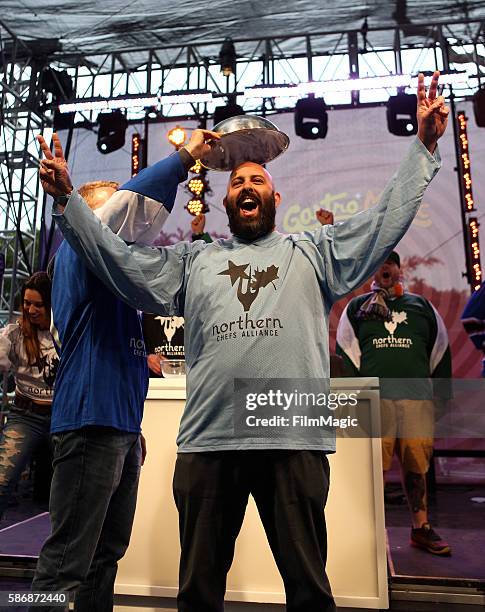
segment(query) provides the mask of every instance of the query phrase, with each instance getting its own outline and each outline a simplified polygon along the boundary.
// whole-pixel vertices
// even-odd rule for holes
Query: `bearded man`
[[[418,111],[419,135],[376,207],[339,224],[296,235],[284,235],[275,231],[275,214],[281,198],[268,171],[257,163],[242,163],[231,174],[224,203],[233,237],[212,242],[182,242],[157,249],[126,245],[97,221],[68,181],[62,156],[42,161],[41,177],[49,194],[70,196],[66,207],[57,207],[54,213],[66,239],[111,290],[138,309],[167,316],[184,314],[186,323],[187,400],[177,440],[179,446],[174,479],[174,495],[180,518],[181,555],[178,606],[179,612],[220,612],[223,608],[226,580],[249,495],[253,495],[285,587],[288,612],[333,612],[336,608],[325,570],[327,549],[324,511],[329,485],[328,453],[335,452],[334,432],[306,434],[298,429],[287,435],[278,430],[259,431],[256,436],[236,426],[241,415],[234,397],[235,379],[329,379],[328,315],[332,303],[357,287],[379,267],[411,224],[426,187],[440,166],[436,144],[446,127],[448,112],[441,97],[436,97],[439,73],[434,74],[428,97],[420,74]]]

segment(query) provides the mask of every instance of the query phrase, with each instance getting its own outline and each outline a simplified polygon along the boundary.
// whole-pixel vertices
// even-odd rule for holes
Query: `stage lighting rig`
[[[244,115],[245,113],[242,107],[235,102],[235,96],[229,96],[228,103],[224,106],[219,106],[214,109],[213,121],[215,125],[226,119],[228,119],[235,116]]]
[[[475,119],[477,127],[485,127],[485,86],[483,86],[475,92],[473,96],[473,106]]]
[[[98,131],[97,146],[98,150],[104,154],[108,154],[117,150],[123,147],[125,143],[125,136],[128,122],[124,114],[120,110],[116,110],[110,113],[99,113],[97,121],[99,127]]]
[[[224,41],[221,48],[219,55],[219,59],[221,67],[221,71],[224,76],[228,77],[231,75],[235,75],[236,71],[236,58],[237,58],[234,44],[231,38],[227,37]]]
[[[131,166],[131,177],[135,177],[142,168],[143,149],[144,143],[142,138],[139,133],[134,133],[132,136],[132,143]]]
[[[418,128],[416,113],[417,111],[417,96],[414,94],[399,93],[395,96],[390,96],[387,105],[387,121],[389,133],[399,136],[409,136],[417,134]]]
[[[206,203],[205,198],[207,194],[211,192],[207,178],[207,170],[201,165],[200,160],[196,160],[195,164],[190,168],[190,172],[195,174],[188,181],[186,184],[186,188],[190,195],[190,199],[186,206],[187,211],[192,215],[196,216],[201,213],[209,212],[209,208]]]
[[[199,197],[205,192],[207,185],[205,179],[201,176],[193,176],[188,182],[187,186],[189,190],[194,196]]]
[[[167,134],[167,138],[169,141],[177,150],[182,147],[185,143],[187,138],[186,132],[183,127],[177,126],[171,129]]]
[[[196,216],[199,214],[208,212],[208,208],[202,200],[198,198],[195,198],[188,201],[186,208],[191,215]]]
[[[42,73],[42,89],[47,93],[53,94],[52,102],[56,107],[74,97],[74,82],[66,70],[60,71],[50,68],[46,68]],[[74,113],[62,114],[57,107],[54,111],[53,124],[54,131],[71,128],[74,121]]]
[[[294,120],[295,134],[304,139],[312,139],[325,138],[328,130],[328,115],[326,109],[326,105],[323,98],[308,97],[300,99],[296,102],[294,114]]]
[[[201,160],[196,160],[195,164],[189,169],[189,171],[195,174],[200,174],[202,170],[202,165],[200,161]]]

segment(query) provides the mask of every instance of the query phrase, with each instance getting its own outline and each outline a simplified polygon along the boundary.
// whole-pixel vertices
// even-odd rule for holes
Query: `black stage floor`
[[[479,503],[485,496],[485,485],[443,485],[438,486],[435,496],[430,496],[430,520],[438,532],[450,543],[453,553],[451,557],[437,557],[409,546],[409,512],[406,505],[386,504],[386,519],[389,547],[389,564],[391,571],[391,599],[395,590],[409,589],[412,584],[434,584],[453,589],[454,584],[459,592],[461,587],[476,588],[480,593],[485,594],[485,503]],[[9,509],[5,518],[0,524],[0,590],[24,590],[28,588],[36,557],[49,530],[49,521],[45,504],[27,503]],[[474,612],[485,607],[473,605],[392,600],[390,610],[397,612]],[[283,606],[251,606],[251,612],[283,612]],[[228,606],[228,612],[243,612],[250,608],[239,608]],[[4,612],[23,612],[25,608],[9,608]],[[24,562],[25,573],[18,571]],[[167,601],[167,609],[172,609]],[[396,490],[398,485],[390,486]]]
[[[465,579],[485,580],[485,563],[484,559],[485,543],[485,504],[471,499],[485,499],[485,486],[477,485],[441,485],[434,496],[430,496],[429,513],[431,523],[436,530],[452,546],[452,555],[448,557],[439,557],[409,546],[410,525],[409,512],[406,504],[400,505],[386,504],[386,521],[391,561],[395,575]]]

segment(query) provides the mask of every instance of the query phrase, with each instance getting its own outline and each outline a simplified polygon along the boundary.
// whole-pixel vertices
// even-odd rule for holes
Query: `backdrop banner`
[[[288,152],[267,165],[282,196],[282,203],[277,213],[277,229],[288,234],[318,228],[315,211],[321,207],[333,211],[337,223],[375,205],[385,185],[396,170],[411,143],[412,137],[395,137],[387,131],[385,107],[374,108],[330,111],[328,133],[326,139],[311,141],[301,139],[294,134],[293,115],[289,113],[270,117],[277,126],[289,135],[291,140]],[[431,300],[442,316],[449,332],[453,356],[454,376],[459,377],[478,377],[480,373],[480,356],[464,333],[459,318],[471,290],[464,277],[465,260],[452,125],[439,143],[443,166],[426,193],[422,206],[409,231],[398,246],[406,289],[420,294]],[[69,161],[75,186],[87,181],[104,179],[124,182],[129,179],[131,167],[131,134],[142,129],[142,125],[129,127],[124,148],[106,156],[96,150],[96,134],[79,129],[75,132]],[[479,171],[485,164],[485,139],[475,124],[471,104],[459,104],[458,110],[464,109],[469,117],[468,129],[474,195],[480,219],[483,214],[480,205],[485,193],[485,175]],[[210,171],[208,177],[212,192],[207,198],[210,210],[207,216],[206,230],[215,238],[230,235],[222,202],[229,173]],[[181,185],[174,208],[156,243],[164,245],[191,238],[190,223],[192,218],[184,208],[190,196]],[[165,135],[176,124],[169,122],[149,126],[149,164],[154,163],[174,151]],[[349,298],[344,298],[333,307],[331,317],[331,341],[333,349],[336,325],[341,312]],[[194,121],[183,122],[184,127],[197,127]],[[369,290],[369,281],[356,293]]]

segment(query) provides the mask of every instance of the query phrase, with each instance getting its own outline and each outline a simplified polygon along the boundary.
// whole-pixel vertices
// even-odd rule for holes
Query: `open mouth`
[[[386,271],[382,273],[382,278],[385,280],[389,280],[391,275],[390,274],[388,271]]]
[[[253,217],[257,216],[258,212],[259,204],[259,199],[254,196],[243,196],[238,202],[239,209],[242,216],[247,217]]]

